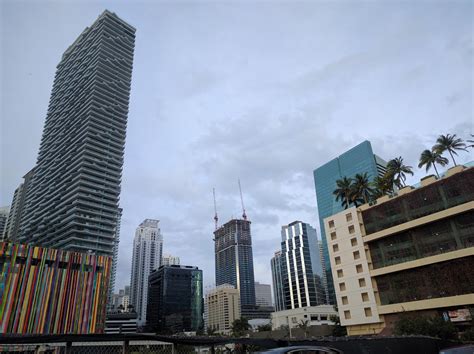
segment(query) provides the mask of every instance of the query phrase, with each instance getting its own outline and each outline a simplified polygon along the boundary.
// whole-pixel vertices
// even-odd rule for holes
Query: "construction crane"
[[[244,220],[247,220],[247,216],[245,210],[243,199],[241,186],[240,179],[238,179],[238,182],[240,194],[242,209],[243,213],[242,216]]]
[[[216,203],[215,188],[213,188],[214,207],[215,214],[214,218],[215,224],[215,228],[217,231],[218,225],[218,219]]]

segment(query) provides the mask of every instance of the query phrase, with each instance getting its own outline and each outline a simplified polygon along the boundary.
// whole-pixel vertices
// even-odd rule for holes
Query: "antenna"
[[[243,199],[241,186],[240,179],[238,179],[239,190],[240,192],[241,203],[243,212],[242,216],[244,220],[247,220],[247,216],[245,210]]]
[[[216,203],[215,188],[213,188],[214,205],[215,217],[214,215],[215,226],[216,231],[218,227],[218,219]]]

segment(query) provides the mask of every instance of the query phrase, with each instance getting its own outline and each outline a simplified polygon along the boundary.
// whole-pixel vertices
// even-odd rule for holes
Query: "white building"
[[[150,273],[161,265],[163,243],[163,239],[160,228],[158,227],[159,221],[151,219],[145,219],[136,230],[133,246],[132,265],[130,292],[130,303],[133,305],[138,317],[137,321],[139,326],[145,325],[146,321],[147,300],[148,292],[148,277]]]
[[[335,325],[330,319],[332,315],[336,317],[337,313],[332,305],[320,305],[318,306],[302,307],[293,309],[275,312],[271,313],[271,321],[273,330],[279,329],[283,326],[287,326],[290,328],[295,328],[303,322],[308,321],[308,326],[323,325]]]
[[[213,328],[217,333],[226,334],[230,334],[232,329],[232,323],[241,317],[240,304],[240,292],[233,285],[223,284],[214,289],[213,289],[206,294],[205,303],[205,316],[204,314],[206,328]]]
[[[261,306],[268,307],[272,306],[271,285],[267,284],[262,284],[258,282],[255,282],[256,306]]]
[[[164,254],[162,258],[162,260],[161,264],[166,266],[175,265],[180,265],[180,259],[178,256],[174,256],[170,254]]]

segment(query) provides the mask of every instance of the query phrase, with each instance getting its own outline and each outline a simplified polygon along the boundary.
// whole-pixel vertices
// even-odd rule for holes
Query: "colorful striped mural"
[[[97,256],[90,254],[66,251],[0,241],[0,334],[74,334],[103,333],[105,322],[107,294],[111,267],[111,258],[106,256]]]

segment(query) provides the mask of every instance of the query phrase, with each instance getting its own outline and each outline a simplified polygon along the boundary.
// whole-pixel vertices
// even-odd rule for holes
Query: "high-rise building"
[[[1,309],[0,334],[78,334],[103,333],[105,324],[106,306],[106,293],[109,281],[111,262],[111,257],[39,247],[35,246],[5,242],[0,242],[0,297]]]
[[[233,219],[214,231],[215,251],[215,257],[216,285],[230,284],[236,287],[240,291],[241,311],[243,315],[245,306],[256,306],[253,261],[250,221],[243,219]]]
[[[164,254],[162,258],[162,262],[161,264],[166,266],[173,265],[180,265],[180,259],[178,256],[174,256],[170,254]]]
[[[400,189],[394,197],[383,196],[374,203],[350,208],[324,219],[326,234],[330,235],[328,242],[333,275],[335,282],[338,310],[342,325],[346,326],[349,335],[371,335],[381,332],[388,335],[393,331],[394,324],[403,316],[443,316],[445,320],[466,326],[470,324],[474,294],[474,209],[474,167],[457,166],[450,169],[440,180],[433,176],[423,178],[418,188],[408,186]]]
[[[202,271],[198,267],[190,266],[170,265],[172,266],[162,266],[150,274],[149,281],[147,316],[146,322],[148,331],[164,333],[195,332],[202,329],[203,325],[203,284]]]
[[[296,221],[284,226],[281,231],[282,239],[281,245],[282,249],[282,260],[281,264],[282,272],[282,279],[285,309],[293,309],[303,307],[322,305],[325,301],[325,294],[321,285],[322,269],[316,230],[308,224],[300,221]]]
[[[97,255],[113,256],[119,210],[119,200],[134,49],[135,29],[113,13],[105,10],[90,27],[86,28],[64,53],[57,67],[37,160],[27,193],[22,215],[18,242],[72,251],[91,252]]]
[[[281,311],[286,309],[285,302],[284,292],[283,288],[282,271],[282,255],[281,251],[277,251],[274,256],[271,260],[271,266],[272,278],[273,290],[275,306],[275,311]]]
[[[108,304],[109,309],[113,308],[112,299],[113,293],[115,289],[116,272],[117,268],[118,260],[118,251],[120,239],[121,218],[123,209],[119,208],[118,210],[116,231],[114,239],[113,255],[112,259],[113,259],[111,272],[110,283],[108,293]]]
[[[255,282],[256,306],[270,307],[273,306],[272,303],[271,289],[271,285],[267,284],[262,284],[258,282]]]
[[[333,192],[336,188],[336,181],[344,177],[353,177],[357,174],[366,172],[371,180],[377,176],[382,176],[386,170],[386,162],[382,159],[373,153],[370,141],[364,141],[346,152],[314,170],[314,177],[316,192],[318,210],[323,248],[323,252],[326,274],[323,278],[326,282],[326,303],[335,304],[334,286],[332,277],[326,236],[323,222],[324,218],[335,214],[343,210],[340,202],[336,200]]]
[[[141,326],[145,325],[146,320],[148,293],[148,278],[151,272],[160,267],[161,263],[163,244],[163,237],[159,225],[159,220],[147,219],[140,224],[136,230],[133,246],[132,263],[130,290],[130,301],[138,315],[138,324]]]
[[[8,206],[4,206],[6,207],[0,207],[0,240],[3,240],[8,218],[10,207]]]
[[[240,292],[233,285],[225,284],[213,289],[206,294],[205,301],[205,317],[206,321],[205,326],[207,330],[209,328],[218,333],[227,335],[231,333],[233,322],[241,317],[240,306]]]
[[[25,202],[27,192],[30,185],[31,180],[34,173],[34,169],[32,169],[24,176],[24,180],[15,191],[14,194],[9,215],[6,223],[5,232],[2,239],[15,242],[18,241],[19,235],[19,230]]]

